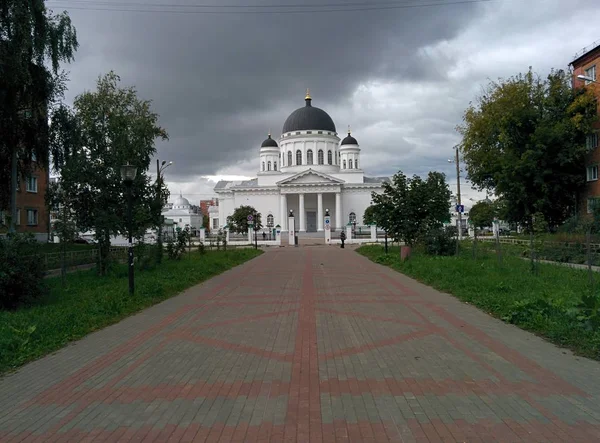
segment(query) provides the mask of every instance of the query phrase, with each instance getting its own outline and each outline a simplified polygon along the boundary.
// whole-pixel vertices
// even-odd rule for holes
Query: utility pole
[[[456,165],[457,181],[457,194],[458,216],[458,237],[459,241],[462,240],[462,214],[460,210],[461,202],[460,179],[460,174],[459,145],[455,145],[456,154],[455,161]]]
[[[14,146],[12,150],[11,163],[11,216],[9,226],[9,232],[13,234],[16,230],[17,216],[17,184],[18,179],[17,174],[17,148]]]
[[[157,256],[157,262],[160,264],[162,260],[162,223],[163,225],[162,218],[162,212],[161,195],[160,197],[161,189],[161,175],[160,171],[159,158],[156,162],[157,164],[157,206],[160,212],[158,219],[157,245],[159,249]]]

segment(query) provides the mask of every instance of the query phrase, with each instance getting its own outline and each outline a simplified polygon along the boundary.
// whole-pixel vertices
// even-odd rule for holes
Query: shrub
[[[177,234],[176,242],[169,241],[167,245],[167,254],[170,260],[177,260],[181,259],[182,254],[184,253],[187,245],[189,235],[187,231],[181,229]]]
[[[198,247],[198,252],[202,255],[204,255],[206,253],[206,249],[204,244],[203,242],[199,242]]]
[[[452,230],[447,228],[431,229],[423,238],[421,242],[425,253],[429,255],[444,256],[450,256],[455,254],[456,248],[456,240],[452,235]]]
[[[5,237],[0,237],[0,309],[13,309],[21,305],[30,303],[45,293],[46,289],[44,282],[44,267],[40,265],[41,257],[38,251],[39,244],[31,234],[10,234]]]

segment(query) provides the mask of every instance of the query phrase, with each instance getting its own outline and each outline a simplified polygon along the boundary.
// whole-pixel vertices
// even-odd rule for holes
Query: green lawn
[[[600,330],[599,325],[600,297],[589,298],[587,302],[597,304],[589,310],[578,307],[584,297],[591,296],[592,292],[589,285],[587,272],[549,264],[538,264],[539,274],[533,275],[530,271],[530,262],[513,256],[503,256],[503,264],[499,265],[496,255],[481,253],[477,260],[472,259],[470,250],[466,250],[458,257],[433,257],[416,253],[405,263],[400,262],[398,248],[391,249],[387,257],[381,246],[363,246],[357,251],[375,262],[386,265],[437,289],[454,295],[462,301],[468,302],[501,319],[542,336],[557,344],[568,347],[585,356],[600,360]],[[598,281],[595,288],[595,295],[600,291],[600,275],[594,275]]]
[[[115,265],[110,275],[103,277],[97,276],[95,270],[77,272],[66,275],[66,286],[62,288],[60,277],[47,279],[48,295],[35,305],[12,312],[0,311],[0,373],[6,372],[58,349],[73,341],[154,304],[173,296],[192,286],[210,278],[261,254],[261,250],[247,249],[223,251],[209,251],[204,255],[194,252],[178,261],[171,261],[165,258],[162,264],[154,269],[136,273],[136,293],[133,298],[128,295],[127,265]]]

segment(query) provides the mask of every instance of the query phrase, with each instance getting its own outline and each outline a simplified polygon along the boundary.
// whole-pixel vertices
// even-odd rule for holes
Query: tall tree
[[[430,172],[426,180],[416,175],[411,178],[406,177],[401,171],[393,176],[391,183],[383,183],[383,194],[372,193],[372,197],[378,224],[396,241],[402,241],[412,247],[417,240],[432,229],[440,227],[448,217],[451,192],[445,180],[445,174],[434,171]]]
[[[230,231],[238,233],[244,233],[248,231],[249,227],[248,216],[252,215],[254,224],[254,229],[262,229],[261,214],[257,212],[255,208],[251,206],[247,205],[242,205],[234,210],[233,214],[227,218],[227,223]]]
[[[137,91],[132,87],[119,87],[120,78],[112,71],[97,80],[97,91],[86,92],[75,98],[73,111],[62,108],[56,112],[56,126],[52,132],[52,144],[53,157],[61,174],[61,186],[73,200],[73,207],[78,227],[82,230],[94,230],[96,239],[100,246],[100,273],[104,275],[108,261],[111,235],[128,233],[127,221],[123,215],[127,206],[125,190],[120,174],[120,166],[128,163],[137,167],[137,175],[132,185],[134,223],[133,232],[134,237],[142,237],[147,228],[154,226],[166,194],[152,183],[147,173],[152,156],[156,152],[155,143],[157,138],[168,139],[166,131],[158,125],[158,115],[151,110],[151,102],[137,98]],[[156,192],[161,192],[159,205]]]
[[[65,88],[65,74],[59,71],[60,63],[72,61],[78,45],[75,28],[66,12],[55,15],[46,8],[43,0],[3,0],[0,5],[0,208],[11,207],[11,229],[14,229],[16,210],[16,186],[19,175],[24,176],[32,169],[32,156],[44,167],[48,167],[48,111],[54,100],[61,96]]]
[[[485,92],[464,114],[464,123],[456,129],[463,135],[462,149],[469,177],[473,183],[481,189],[491,190],[498,196],[508,202],[506,213],[507,221],[529,225],[533,214],[540,211],[550,223],[555,226],[563,222],[576,209],[576,197],[585,180],[584,170],[586,151],[586,137],[597,117],[596,97],[589,91],[571,88],[569,75],[561,70],[551,72],[545,80],[535,75],[530,70],[526,75],[520,74],[507,80],[490,83]]]

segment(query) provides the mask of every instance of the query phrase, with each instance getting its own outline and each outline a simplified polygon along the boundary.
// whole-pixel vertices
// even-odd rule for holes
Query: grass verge
[[[498,264],[497,256],[490,254],[481,254],[476,261],[470,257],[470,251],[464,251],[459,257],[434,257],[416,253],[407,261],[401,263],[399,249],[394,248],[386,255],[382,246],[363,246],[356,251],[373,261],[390,267],[437,289],[451,294],[463,301],[474,305],[498,318],[544,337],[557,344],[569,348],[583,355],[600,361],[600,329],[598,325],[598,307],[587,309],[581,307],[582,300],[592,296],[586,271],[572,269],[550,264],[539,264],[538,275],[532,275],[529,262],[513,256],[504,256],[502,265]]]
[[[240,249],[225,251],[209,251],[204,256],[196,252],[185,256],[179,261],[164,260],[161,265],[153,269],[135,273],[136,293],[132,298],[128,294],[127,265],[115,265],[107,277],[99,277],[94,270],[78,272],[66,275],[66,287],[62,287],[60,277],[47,279],[48,294],[34,305],[13,311],[0,311],[0,374],[14,369],[30,361],[59,349],[72,341],[83,337],[93,331],[103,328],[145,308],[171,297],[194,285],[206,280],[259,255],[263,251],[251,249]]]

